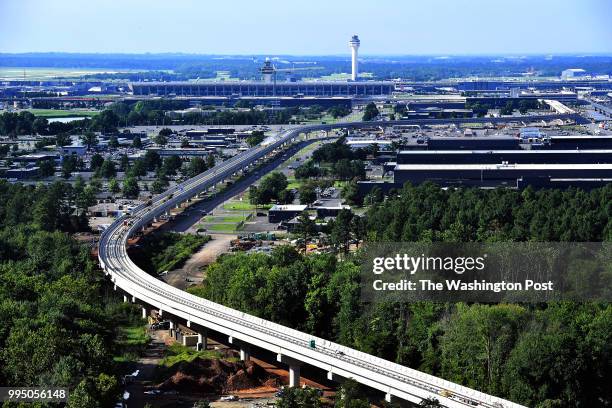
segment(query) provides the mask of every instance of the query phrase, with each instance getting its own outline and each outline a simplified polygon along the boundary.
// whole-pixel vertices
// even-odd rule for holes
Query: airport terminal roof
[[[590,163],[584,164],[554,164],[549,164],[397,164],[394,171],[434,171],[457,170],[562,170],[581,169],[604,170],[612,170],[612,164],[594,164]]]
[[[427,155],[446,154],[569,154],[592,153],[599,153],[603,154],[612,153],[612,149],[591,149],[561,150],[543,149],[541,150],[409,150],[401,151],[397,154],[404,155],[419,155],[423,154]]]
[[[149,82],[131,82],[129,86],[185,86],[204,85],[208,86],[243,85],[290,86],[300,85],[304,86],[313,85],[395,85],[395,82],[389,81],[298,81],[294,82],[284,81],[277,81],[276,84],[270,82],[247,80],[242,81],[179,81],[157,82],[153,81]]]

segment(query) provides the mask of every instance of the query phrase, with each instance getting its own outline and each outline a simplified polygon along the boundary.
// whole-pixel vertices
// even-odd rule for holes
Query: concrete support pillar
[[[142,317],[143,319],[147,319],[148,315],[148,311],[146,307],[143,307],[142,310]]]
[[[115,291],[117,291],[117,286],[115,283],[113,289]]]
[[[385,396],[385,400],[387,403],[391,403],[393,401],[393,397],[390,393],[386,393]]]
[[[289,387],[299,387],[300,383],[300,367],[302,364],[302,362],[289,357],[283,355],[279,353],[277,356],[277,361],[287,364],[289,368]]]
[[[207,337],[208,331],[205,327],[204,329],[199,332],[198,331],[198,335],[197,350],[199,351],[208,349],[207,348]]]
[[[294,363],[289,365],[289,387],[299,387],[300,385],[300,364]]]
[[[136,303],[136,299],[135,296],[132,296],[131,298],[131,302],[134,303]]]
[[[128,298],[127,295],[123,295],[123,302],[126,303],[128,302]]]
[[[250,345],[246,344],[241,344],[240,351],[240,360],[246,362],[248,362],[250,359]]]

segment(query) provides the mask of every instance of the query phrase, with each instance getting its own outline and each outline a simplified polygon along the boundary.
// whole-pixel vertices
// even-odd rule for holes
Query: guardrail
[[[195,324],[215,330],[229,336],[325,370],[334,375],[349,378],[393,396],[416,403],[425,398],[436,398],[445,406],[455,408],[480,406],[490,408],[521,408],[521,405],[471,389],[413,369],[256,317],[195,296],[171,286],[144,272],[132,262],[127,253],[127,241],[129,237],[147,225],[151,220],[270,153],[279,147],[294,140],[300,133],[338,128],[354,128],[373,124],[354,122],[334,125],[312,125],[285,131],[277,141],[268,146],[258,148],[242,153],[195,177],[184,182],[153,198],[150,205],[142,204],[133,209],[130,216],[121,216],[105,230],[100,239],[99,261],[105,272],[116,285],[140,301]],[[383,124],[403,124],[403,120]],[[310,342],[314,340],[316,347],[312,348]],[[122,224],[129,219],[131,225]]]

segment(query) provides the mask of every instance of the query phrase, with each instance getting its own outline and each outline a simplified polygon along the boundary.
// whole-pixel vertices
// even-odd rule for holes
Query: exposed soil
[[[233,362],[217,359],[203,359],[197,358],[190,362],[182,362],[173,367],[173,374],[156,387],[163,391],[175,390],[180,392],[210,394],[225,394],[237,391],[262,387],[266,388],[270,387],[277,388],[281,382],[278,376],[271,374],[254,362]]]

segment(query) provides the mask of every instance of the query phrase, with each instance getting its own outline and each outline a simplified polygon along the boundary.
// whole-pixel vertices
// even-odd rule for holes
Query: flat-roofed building
[[[499,164],[503,163],[514,164],[578,163],[612,163],[612,149],[574,150],[561,150],[544,149],[540,150],[409,150],[397,152],[396,164]]]
[[[578,183],[582,180],[598,181],[602,184],[612,182],[612,163],[596,164],[587,163],[553,164],[546,164],[398,164],[394,169],[394,183],[399,186],[407,182],[418,184],[428,181],[446,186],[451,185],[499,186],[517,187],[523,185],[552,186],[556,180],[561,180]]]
[[[278,223],[282,221],[287,221],[292,219],[299,215],[308,208],[306,205],[299,205],[290,204],[286,205],[275,205],[270,208],[268,212],[268,219],[269,223]]]
[[[256,96],[260,97],[279,96],[326,96],[330,97],[339,96],[379,96],[392,94],[395,88],[395,83],[386,81],[342,82],[338,81],[314,81],[284,82],[271,83],[256,81],[217,82],[200,82],[140,82],[130,83],[129,88],[135,96],[151,95],[184,97],[193,96]]]

